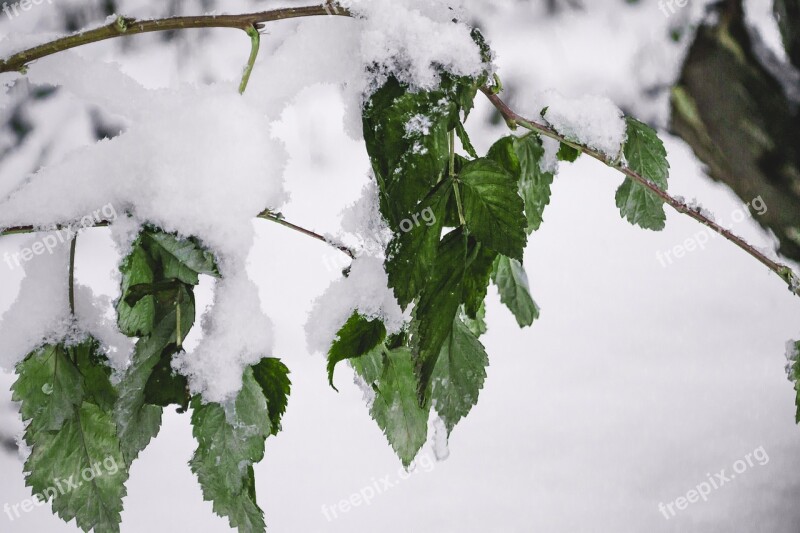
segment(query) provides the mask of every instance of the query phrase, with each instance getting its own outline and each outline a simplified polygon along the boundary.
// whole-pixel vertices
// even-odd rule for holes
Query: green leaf
[[[197,285],[199,281],[199,274],[205,274],[215,277],[219,277],[219,273],[212,253],[205,249],[193,238],[183,239],[161,231],[146,231],[142,233],[144,246],[148,249],[151,256],[158,259],[161,264],[164,279],[174,278],[190,285]]]
[[[475,318],[485,299],[495,259],[498,254],[470,237],[469,248],[470,252],[467,263],[462,290],[464,310],[468,317]]]
[[[443,347],[432,376],[432,384],[431,397],[436,410],[446,425],[449,434],[458,422],[468,415],[473,406],[477,404],[479,392],[483,387],[486,377],[486,368],[489,364],[488,357],[483,346],[477,338],[461,320],[456,319],[450,335]]]
[[[463,124],[457,120],[455,130],[464,149],[472,158],[478,158],[478,155],[475,149]]]
[[[514,315],[520,327],[530,326],[539,316],[539,308],[531,296],[527,275],[522,265],[516,260],[501,255],[496,258],[492,275],[492,279],[498,289],[502,303],[506,305]]]
[[[178,352],[176,345],[171,344],[166,347],[148,379],[144,389],[144,400],[146,404],[167,407],[174,404],[180,406],[182,412],[188,408],[190,397],[188,391],[188,382],[187,378],[175,372],[171,364],[173,355]]]
[[[277,435],[281,428],[281,420],[286,411],[291,390],[291,382],[289,378],[290,371],[278,358],[265,358],[251,368],[256,381],[260,386],[266,398],[271,426],[272,435]]]
[[[564,143],[561,143],[557,154],[557,158],[559,161],[572,162],[576,161],[579,156],[581,155],[581,151],[574,147]]]
[[[519,181],[521,174],[521,161],[516,149],[516,141],[514,136],[504,136],[491,147],[487,153],[486,158],[495,162],[505,169],[505,171]]]
[[[121,278],[121,290],[122,296],[117,304],[118,324],[122,333],[128,336],[137,337],[149,334],[152,330],[155,319],[155,301],[152,296],[140,298],[133,307],[126,303],[126,297],[130,288],[136,285],[153,283],[154,279],[153,268],[147,253],[141,246],[141,242],[139,238],[134,244],[130,253],[123,261],[120,266]]]
[[[28,356],[17,367],[18,378],[12,388],[14,401],[22,403],[20,409],[23,421],[31,421],[29,428],[35,431],[57,431],[62,427],[65,421],[73,417],[83,400],[83,388],[82,377],[70,359],[65,348],[60,345],[47,345]]]
[[[543,220],[543,213],[546,207],[550,203],[551,187],[554,177],[553,173],[541,171],[541,161],[544,156],[544,148],[540,139],[536,134],[532,133],[516,139],[515,150],[519,160],[521,173],[520,182],[520,194],[524,200],[526,217],[528,222],[527,233],[538,230]]]
[[[444,91],[424,91],[412,92],[391,76],[385,84],[371,95],[363,109],[363,128],[366,146],[381,190],[381,211],[393,230],[398,231],[401,220],[415,212],[415,207],[430,191],[445,171],[449,160],[449,122],[458,116],[458,107]],[[427,134],[414,132],[409,125],[422,120],[428,120]]]
[[[96,340],[91,338],[79,344],[67,348],[67,353],[72,360],[76,362],[78,370],[83,379],[84,400],[95,404],[105,411],[112,412],[118,396],[116,389],[111,382],[111,369],[108,365],[108,360],[101,350],[101,344]]]
[[[789,379],[794,382],[794,386],[796,393],[796,405],[797,409],[796,414],[796,423],[800,424],[800,341],[796,341],[792,340],[787,343],[787,351],[786,355],[789,360],[786,368]]]
[[[389,282],[401,307],[406,308],[411,301],[419,295],[428,280],[436,258],[448,202],[453,192],[452,181],[444,180],[419,205],[419,213],[430,210],[434,222],[430,224],[415,224],[410,231],[397,231],[388,246],[387,257],[385,265]]]
[[[170,358],[175,352],[167,347],[177,347],[177,313],[174,309],[164,316],[150,335],[139,339],[134,350],[131,363],[117,387],[119,394],[114,414],[122,444],[122,452],[126,464],[130,465],[140,453],[158,433],[161,424],[162,408],[147,402],[146,389],[155,369],[164,358]],[[184,331],[188,332],[194,317],[183,312],[182,317]]]
[[[12,389],[14,400],[21,402],[22,419],[28,423],[24,438],[31,451],[25,465],[27,483],[39,501],[51,501],[54,513],[69,523],[73,518],[82,530],[118,532],[127,475],[111,411],[115,397],[104,355],[99,350],[99,343],[91,338],[75,346],[47,346],[29,355],[17,368],[19,379]]]
[[[84,402],[72,418],[66,420],[62,428],[55,432],[43,431],[36,434],[31,454],[26,463],[27,481],[33,492],[52,500],[53,511],[66,523],[75,518],[79,528],[85,531],[119,532],[120,514],[123,508],[122,500],[126,493],[124,485],[127,478],[127,471],[120,453],[120,442],[115,432],[115,425],[111,414],[92,403]],[[64,488],[64,493],[53,489]]]
[[[338,333],[329,350],[327,367],[330,386],[337,390],[333,383],[335,366],[341,361],[362,356],[370,351],[383,342],[386,337],[386,329],[382,321],[377,318],[371,320],[361,315],[355,311]]]
[[[384,345],[379,345],[368,353],[358,358],[349,360],[357,375],[364,379],[366,383],[371,385],[377,382],[383,374],[384,368]]]
[[[629,167],[665,191],[667,190],[669,167],[664,146],[654,130],[645,124],[630,117],[626,117],[627,125],[627,140],[624,147],[624,154]],[[666,216],[662,200],[655,193],[627,177],[616,193],[616,204],[624,218],[630,222],[645,229],[660,230],[665,226]]]
[[[199,396],[192,399],[192,415],[193,433],[198,443],[198,447],[190,463],[191,469],[198,477],[204,499],[213,503],[214,512],[229,519],[230,526],[244,532],[264,532],[266,528],[262,512],[255,498],[255,485],[252,465],[263,459],[266,439],[272,432],[266,397],[261,387],[248,367],[243,375],[243,386],[234,403],[227,409],[216,403],[203,404]]]
[[[418,390],[421,404],[425,404],[431,376],[442,346],[450,334],[455,316],[463,302],[463,284],[467,269],[468,249],[468,239],[462,228],[457,228],[445,236],[440,245],[435,267],[431,273],[431,277],[414,309],[414,327],[416,331],[416,368],[419,379]]]
[[[388,353],[382,375],[377,386],[376,396],[372,406],[371,413],[404,465],[409,466],[427,440],[427,424],[429,410],[421,408],[417,401],[417,388],[411,352],[405,348],[399,348]]]
[[[489,330],[486,322],[486,315],[485,302],[482,303],[475,317],[476,318],[471,318],[463,311],[460,317],[462,322],[467,326],[474,336],[479,337],[486,333]]]
[[[154,297],[156,301],[161,302],[174,301],[178,291],[184,283],[176,279],[172,278],[166,280],[155,282],[132,285],[127,290],[124,299],[125,303],[131,306],[135,306],[144,298],[150,296]]]
[[[459,182],[462,186],[464,212],[467,226],[471,234],[486,246],[507,256],[521,259],[527,239],[525,231],[526,225],[523,201],[518,192],[519,186],[516,179],[497,163],[487,159],[478,159],[465,165],[459,176]]]

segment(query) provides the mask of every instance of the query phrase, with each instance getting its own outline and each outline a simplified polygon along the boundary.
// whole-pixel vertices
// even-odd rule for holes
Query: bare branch
[[[329,2],[322,5],[278,9],[256,13],[235,15],[210,15],[177,17],[139,21],[135,19],[121,16],[111,23],[95,29],[79,32],[14,54],[0,62],[0,73],[7,72],[24,71],[29,63],[38,59],[80,46],[110,39],[146,33],[197,28],[233,28],[246,31],[252,28],[260,29],[267,22],[311,16],[350,16],[350,11],[334,2]]]

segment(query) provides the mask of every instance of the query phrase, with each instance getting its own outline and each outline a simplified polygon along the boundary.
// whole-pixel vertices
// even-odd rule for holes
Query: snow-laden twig
[[[481,88],[484,94],[505,119],[510,128],[514,129],[518,126],[534,131],[568,145],[624,174],[651,191],[678,212],[689,216],[722,236],[739,247],[778,275],[788,286],[791,292],[800,297],[800,277],[787,265],[774,261],[742,238],[717,223],[704,213],[703,209],[698,209],[672,196],[653,182],[627,166],[623,162],[612,158],[596,150],[569,140],[547,125],[522,117],[514,111],[490,88]]]
[[[271,221],[310,237],[325,243],[337,249],[347,255],[353,260],[356,256],[355,251],[340,243],[333,241],[326,237],[311,230],[302,227],[286,220],[281,216],[269,210],[265,210],[257,216],[257,218]],[[0,237],[11,235],[16,235],[32,233],[39,231],[43,231],[62,230],[71,227],[67,225],[58,225],[54,228],[39,228],[29,225],[8,228],[0,231]],[[110,225],[112,221],[102,220],[89,227],[106,227]]]

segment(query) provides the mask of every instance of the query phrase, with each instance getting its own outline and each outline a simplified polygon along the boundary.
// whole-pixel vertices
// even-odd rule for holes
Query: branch
[[[332,241],[325,237],[313,231],[301,227],[287,221],[283,217],[268,210],[267,210],[259,214],[257,218],[269,220],[274,222],[310,237],[323,242],[339,250],[347,255],[352,259],[356,258],[355,252],[343,244]]]
[[[70,310],[73,317],[75,314],[75,300],[74,281],[76,248],[77,238],[77,233],[72,239],[70,245],[69,266],[68,295]]]
[[[251,52],[243,72],[242,78],[239,89],[239,94],[244,94],[257,58],[260,46],[260,35],[259,31],[254,25],[245,30],[250,38],[251,40]]]
[[[260,29],[267,22],[295,18],[326,15],[343,16],[350,16],[350,11],[333,1],[329,0],[326,4],[293,8],[286,8],[248,14],[232,15],[218,15],[188,16],[138,21],[132,18],[119,16],[115,21],[107,25],[90,30],[79,32],[14,54],[0,62],[0,73],[19,71],[24,72],[29,63],[38,59],[80,46],[110,39],[146,33],[197,28],[233,28],[246,31],[251,28]]]
[[[347,255],[352,259],[356,258],[356,252],[341,243],[335,242],[317,233],[287,221],[283,217],[268,210],[265,210],[256,217],[258,218],[275,222],[283,226],[325,243],[339,250]],[[0,237],[11,235],[28,234],[38,232],[60,231],[71,228],[69,225],[57,225],[53,228],[36,227],[31,225],[12,227],[0,231]],[[112,222],[108,220],[103,220],[85,228],[93,227],[96,228],[109,226]]]
[[[510,128],[514,129],[518,125],[569,145],[613,168],[624,174],[651,191],[678,212],[689,216],[727,239],[756,259],[780,277],[789,287],[790,291],[796,295],[800,296],[800,278],[789,266],[776,262],[735,234],[704,215],[699,209],[695,209],[678,200],[665,191],[661,189],[653,182],[619,161],[613,160],[604,154],[585,146],[578,144],[566,138],[550,127],[525,118],[516,113],[489,88],[483,87],[482,91],[505,119]]]

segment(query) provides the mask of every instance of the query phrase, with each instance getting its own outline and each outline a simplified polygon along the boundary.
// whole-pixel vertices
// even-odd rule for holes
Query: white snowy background
[[[268,439],[266,458],[256,468],[258,498],[272,532],[608,532],[800,532],[800,430],[794,423],[794,391],[784,372],[786,340],[800,336],[800,303],[773,274],[722,238],[664,268],[655,256],[703,230],[694,222],[669,211],[666,231],[653,234],[622,221],[613,200],[621,176],[589,158],[561,166],[542,228],[532,236],[524,259],[542,318],[521,331],[491,288],[487,304],[489,332],[483,337],[491,362],[479,403],[452,434],[449,459],[435,463],[429,446],[410,479],[399,481],[400,464],[366,409],[361,394],[343,365],[337,375],[338,394],[327,386],[324,358],[308,351],[304,326],[313,301],[339,276],[337,251],[265,220],[252,223],[257,237],[248,259],[248,273],[259,287],[263,310],[274,322],[275,352],[292,370],[293,388],[281,435]],[[592,93],[609,97],[627,111],[664,125],[667,116],[666,93],[651,99],[643,94],[674,79],[682,48],[667,39],[668,26],[692,20],[703,10],[695,3],[667,19],[653,1],[634,7],[608,0],[546,18],[542,2],[507,2],[475,2],[470,6],[496,52],[499,70],[519,105],[550,87],[572,97]],[[335,83],[309,85],[275,116],[274,132],[285,144],[288,157],[284,180],[292,202],[282,210],[289,220],[322,232],[336,233],[343,209],[358,199],[370,169],[363,143],[347,137],[345,104]],[[123,532],[228,531],[227,522],[213,515],[186,464],[194,449],[188,415],[169,414],[158,437],[133,466],[123,517]],[[87,46],[80,54],[93,61],[117,61],[121,69],[149,88],[170,87],[183,82],[227,81],[234,89],[247,51],[247,39],[233,30],[213,30],[165,45],[155,36],[139,36],[140,49],[115,42]],[[672,169],[670,191],[697,200],[757,246],[771,250],[774,241],[752,221],[730,223],[741,202],[724,186],[710,182],[690,150],[680,140],[665,136]],[[273,64],[269,56],[289,36],[320,20],[271,24],[250,90],[276,90],[304,68],[321,68],[341,50],[337,42],[316,40],[305,48],[309,63]],[[117,283],[113,274],[118,258],[107,229],[91,229],[80,236],[77,272],[80,281],[113,299]],[[761,446],[769,456],[768,464],[756,465],[668,521],[657,506],[676,499]],[[57,147],[85,143],[75,103],[64,99],[39,112],[40,134]],[[0,505],[30,498],[16,453],[0,453]],[[12,522],[0,514],[0,532],[73,532],[44,507]],[[389,475],[395,487],[329,521],[323,511]],[[478,108],[467,124],[480,153],[505,131],[487,122],[491,110],[480,98]],[[45,3],[0,26],[0,34],[25,33],[46,24],[53,8]],[[0,263],[0,313],[14,302],[24,271]],[[34,144],[24,164],[21,156],[0,162],[0,185],[39,157]],[[753,21],[769,42],[775,31],[764,19],[763,0],[752,6]],[[145,2],[131,1],[125,13],[143,17],[159,13]],[[13,412],[0,412],[2,433],[17,433],[20,427]],[[234,2],[225,11],[272,8],[276,2]],[[0,254],[17,252],[26,237],[0,239]],[[12,376],[0,377],[0,405],[7,405]],[[351,20],[321,21],[336,26],[345,42]],[[197,293],[200,310],[212,300],[208,285]],[[203,12],[200,3],[185,2],[185,13]]]

